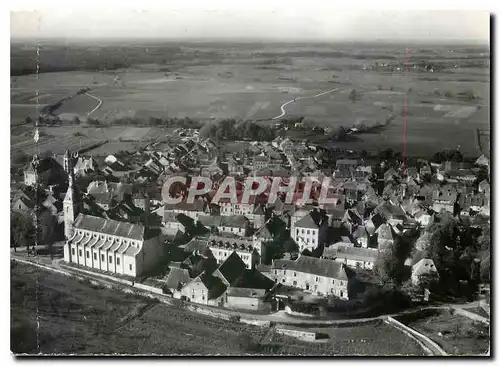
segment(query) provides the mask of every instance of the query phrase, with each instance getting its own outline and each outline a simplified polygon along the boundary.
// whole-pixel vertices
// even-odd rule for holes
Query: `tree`
[[[393,158],[394,156],[394,152],[391,148],[387,148],[389,149],[382,150],[379,155],[381,160],[388,160]]]
[[[13,163],[18,164],[25,164],[29,162],[30,160],[30,158],[26,153],[22,152],[14,156],[13,161]]]
[[[491,278],[490,260],[491,254],[491,237],[490,224],[484,226],[482,230],[482,235],[478,239],[478,245],[480,265],[480,277],[481,281],[488,283],[490,282]]]
[[[35,123],[33,119],[29,116],[28,115],[25,119],[25,124],[31,125],[35,125]]]
[[[74,123],[72,124],[78,125],[80,124],[80,120],[78,116],[75,116],[72,121]]]
[[[92,126],[98,126],[100,124],[98,120],[97,119],[89,118],[88,117],[87,123]]]
[[[375,263],[374,270],[380,281],[385,285],[395,286],[399,287],[405,280],[405,262],[407,258],[409,258],[414,248],[414,242],[411,237],[403,236],[396,236],[394,242],[381,252]]]
[[[355,89],[352,89],[349,95],[349,99],[351,102],[355,102],[357,100],[358,96],[358,95]]]
[[[32,220],[31,216],[25,216],[19,213],[11,212],[11,245],[15,248],[25,246],[29,250],[30,245],[34,245],[36,240],[36,229]]]
[[[345,141],[348,135],[347,136],[347,132],[343,126],[338,126],[334,128],[331,133],[331,138],[336,141]]]

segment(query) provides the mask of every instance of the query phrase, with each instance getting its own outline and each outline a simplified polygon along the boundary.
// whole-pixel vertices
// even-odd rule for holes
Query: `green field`
[[[490,330],[488,326],[480,322],[474,321],[464,316],[452,313],[454,311],[446,311],[433,311],[423,312],[418,316],[401,316],[398,320],[409,326],[428,337],[438,344],[444,351],[451,355],[478,355],[485,354],[490,348]]]
[[[385,323],[337,328],[321,328],[321,332],[329,334],[330,338],[326,343],[309,343],[274,334],[272,330],[220,320],[178,308],[170,307],[147,299],[94,285],[42,270],[32,266],[11,262],[11,349],[14,353],[71,354],[171,354],[236,355],[253,354],[276,355],[282,354],[299,355],[349,355],[353,354],[376,355],[424,355],[417,343]]]
[[[152,117],[189,117],[194,119],[209,120],[233,117],[241,119],[269,119],[281,114],[280,105],[297,97],[308,97],[337,87],[339,91],[313,99],[303,99],[286,106],[287,116],[303,116],[317,124],[325,127],[342,125],[348,127],[359,121],[367,124],[386,124],[390,112],[396,116],[382,133],[361,135],[359,143],[349,143],[352,149],[360,147],[369,150],[390,147],[396,150],[402,150],[402,116],[405,93],[407,101],[407,134],[408,154],[425,155],[435,150],[435,146],[454,148],[459,145],[463,154],[475,156],[479,153],[477,144],[471,133],[477,129],[489,129],[489,55],[484,48],[456,46],[444,46],[428,48],[417,46],[411,48],[410,63],[415,64],[425,60],[441,67],[434,72],[423,72],[411,67],[404,73],[404,47],[396,45],[330,44],[309,45],[205,43],[182,44],[172,55],[170,47],[164,58],[158,61],[163,50],[160,45],[149,63],[141,51],[148,46],[137,45],[126,51],[137,55],[126,59],[130,67],[104,71],[69,71],[40,73],[38,81],[34,75],[11,76],[11,123],[21,123],[27,115],[36,116],[33,97],[38,89],[40,104],[52,103],[85,87],[91,88],[90,93],[104,102],[91,116],[107,123],[122,117],[142,119]],[[85,95],[81,95],[65,103],[55,112],[68,119],[76,115],[83,119],[98,104],[96,100]],[[68,59],[74,52],[85,53],[85,46],[75,47],[78,51],[65,50]],[[349,101],[349,94],[354,88],[359,97],[355,102]],[[380,66],[371,70],[376,63],[380,65],[391,64],[391,72]],[[24,54],[13,46],[12,51],[19,59]],[[462,93],[472,93],[475,99],[469,99]],[[88,47],[88,54],[91,58],[95,48]],[[51,52],[58,51],[55,45]]]

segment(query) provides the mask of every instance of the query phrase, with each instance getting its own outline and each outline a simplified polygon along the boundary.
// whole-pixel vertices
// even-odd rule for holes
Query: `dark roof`
[[[50,157],[45,157],[47,158],[42,158],[38,160],[37,171],[38,173],[42,173],[48,170],[63,171],[63,169],[62,165],[57,162],[54,158]],[[35,171],[35,167],[33,163],[34,162],[30,162],[26,168],[25,170],[28,172],[34,173]]]
[[[236,252],[232,252],[220,266],[217,270],[227,281],[228,283],[232,284],[242,273],[246,269],[246,265]]]
[[[191,281],[191,279],[189,275],[189,270],[187,269],[179,268],[175,267],[171,267],[168,275],[166,281],[166,287],[170,289],[173,289],[178,290]]]
[[[205,237],[205,239],[197,238],[195,237],[187,243],[185,245],[181,246],[184,250],[185,251],[191,252],[196,251],[202,251],[206,248],[208,247],[208,241]]]
[[[295,261],[291,260],[277,260],[273,261],[272,268],[275,269],[285,269],[294,270],[299,272],[312,274],[337,279],[347,279],[347,276],[343,267],[343,264],[330,260],[300,255]]]
[[[266,239],[272,239],[272,235],[265,224],[254,233],[254,234],[257,238],[258,237]]]
[[[225,248],[229,249],[240,250],[253,251],[254,249],[252,240],[244,239],[240,237],[228,237],[220,235],[211,235],[208,239],[208,246],[216,248]]]
[[[177,210],[188,211],[192,211],[203,212],[206,208],[207,204],[204,200],[200,199],[196,199],[193,203],[189,203],[185,202],[182,201],[176,204],[166,204],[164,208],[164,210],[169,211]]]
[[[379,205],[375,208],[375,212],[378,213],[386,219],[393,218],[404,218],[407,216],[406,215],[404,211],[400,206],[396,205],[393,204],[387,201],[385,201]]]
[[[264,275],[258,271],[254,269],[245,269],[235,281],[231,284],[231,288],[236,287],[251,289],[257,289],[268,290],[274,286],[274,281]]]
[[[263,264],[259,264],[254,268],[257,270],[262,273],[266,273],[271,271],[271,267],[272,266]]]
[[[215,216],[203,215],[198,217],[198,221],[204,226],[209,227],[217,227],[221,225],[222,220],[222,216]]]
[[[225,284],[221,281],[221,279],[205,272],[203,272],[199,277],[208,290],[208,299],[212,299],[217,298],[223,294],[226,290],[227,288]]]
[[[336,166],[343,165],[357,165],[358,163],[358,161],[353,159],[338,159],[336,162]]]
[[[378,254],[377,250],[356,247],[352,247],[344,246],[346,247],[341,247],[337,249],[336,256],[338,258],[343,258],[355,260],[369,261],[373,261],[377,258]]]
[[[126,222],[117,221],[94,216],[79,214],[73,226],[77,228],[110,235],[114,235],[128,238],[136,240],[140,240],[144,239],[145,229],[143,225],[139,224],[134,224]]]
[[[318,229],[318,225],[315,223],[310,214],[308,214],[301,219],[295,223],[295,227],[307,228]]]
[[[221,226],[235,227],[244,228],[248,225],[248,220],[245,216],[241,215],[237,215],[239,216],[221,216]]]

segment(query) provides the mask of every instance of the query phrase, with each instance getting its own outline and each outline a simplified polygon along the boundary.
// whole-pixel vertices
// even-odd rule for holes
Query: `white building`
[[[439,274],[435,265],[432,259],[426,258],[420,259],[420,261],[413,265],[412,270],[411,280],[413,285],[417,286],[425,281],[425,277],[435,279],[437,280],[439,278]]]
[[[217,229],[221,233],[228,233],[237,235],[242,237],[246,236],[249,228],[249,220],[244,216],[221,216],[220,224]]]
[[[246,268],[249,269],[253,268],[260,262],[261,250],[261,246],[254,246],[254,242],[251,238],[247,239],[233,238],[213,235],[208,238],[208,246],[218,264],[223,263],[234,251],[238,255],[245,264]]]
[[[163,256],[159,230],[146,228],[142,225],[123,222],[87,215],[79,214],[73,225],[73,235],[64,246],[64,260],[69,263],[73,263],[83,266],[108,272],[136,277],[153,267]]]
[[[347,290],[348,278],[343,264],[330,260],[304,256],[300,255],[296,260],[274,260],[272,264],[271,277],[276,283],[280,283],[284,285],[296,287],[321,296],[333,295],[345,300],[349,299]]]
[[[318,246],[319,236],[319,226],[315,223],[310,214],[308,214],[301,219],[295,223],[293,230],[291,233],[292,239],[299,245],[300,251],[307,249],[313,251]]]
[[[181,202],[177,204],[168,204],[164,206],[164,216],[170,213],[179,214],[183,214],[191,218],[196,221],[201,217],[210,215],[210,208],[207,202],[202,199],[196,199],[193,203]]]

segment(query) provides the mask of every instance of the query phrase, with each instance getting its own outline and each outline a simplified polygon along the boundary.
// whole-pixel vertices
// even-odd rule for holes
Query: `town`
[[[491,141],[491,14],[484,10],[409,11],[384,9],[341,10],[337,4],[312,6],[309,2],[272,7],[219,7],[211,1],[209,8],[178,5],[152,9],[87,7],[10,11],[10,349],[13,356],[86,356],[491,356],[491,320],[493,187]]]
[[[388,311],[405,309],[406,303],[392,300],[395,293],[403,292],[415,303],[439,301],[448,302],[461,298],[473,301],[484,295],[490,280],[490,160],[483,155],[472,161],[464,161],[459,150],[437,152],[431,160],[404,158],[399,154],[386,149],[377,156],[325,147],[319,144],[279,137],[269,141],[242,141],[238,153],[224,153],[224,142],[201,136],[198,130],[178,128],[172,136],[150,145],[143,151],[110,155],[98,162],[94,157],[68,151],[62,156],[35,156],[25,169],[22,187],[12,196],[12,226],[11,245],[16,252],[24,247],[36,256],[35,246],[48,248],[51,256],[62,251],[65,266],[92,271],[147,284],[158,292],[183,301],[241,311],[278,311],[285,308],[291,313],[362,312],[381,302]],[[182,177],[184,181],[210,181],[211,187],[197,187],[202,194],[175,204],[164,203],[164,184],[170,177]],[[292,175],[301,179],[329,179],[331,193],[328,203],[320,204],[318,188],[299,181],[294,187],[293,200],[286,199],[287,192],[270,193],[271,181],[278,176],[286,185]],[[267,189],[244,200],[217,199],[217,204],[212,202],[220,185],[230,176],[235,183],[237,197],[242,198],[245,179],[252,178],[270,182]],[[169,194],[187,197],[187,183],[168,184]],[[302,199],[306,189],[309,199]],[[378,297],[369,304],[370,296]]]

